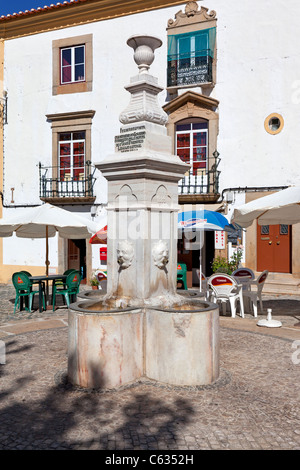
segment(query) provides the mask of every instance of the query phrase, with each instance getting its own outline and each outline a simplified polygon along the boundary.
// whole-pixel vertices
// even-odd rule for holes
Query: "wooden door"
[[[68,242],[68,269],[74,269],[79,271],[81,275],[82,279],[81,283],[86,283],[86,240],[84,239],[73,240],[69,239]]]
[[[80,269],[80,248],[76,245],[74,241],[69,239],[68,242],[68,269],[74,269],[79,271]]]
[[[287,273],[291,272],[291,226],[282,224],[274,225],[265,225],[261,226],[257,224],[257,271],[267,270],[271,272]]]

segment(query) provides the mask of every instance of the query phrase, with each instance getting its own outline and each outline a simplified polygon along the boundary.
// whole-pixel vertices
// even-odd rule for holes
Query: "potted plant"
[[[243,252],[243,246],[239,245],[235,250],[229,261],[225,258],[219,257],[215,258],[212,263],[212,269],[214,273],[217,272],[231,275],[239,266],[242,258]]]
[[[235,249],[233,254],[231,257],[232,272],[233,271],[234,271],[240,267],[241,259],[242,261],[243,251],[243,247],[242,245],[238,245]]]
[[[231,275],[233,271],[232,272],[232,267],[230,261],[229,262],[226,258],[218,257],[217,257],[213,260],[212,265],[212,269],[214,273],[222,273]]]
[[[95,274],[94,274],[90,280],[90,285],[91,285],[93,290],[97,290],[99,285],[99,282]]]

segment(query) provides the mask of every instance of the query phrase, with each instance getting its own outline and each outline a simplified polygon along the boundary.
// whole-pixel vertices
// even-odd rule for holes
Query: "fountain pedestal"
[[[139,74],[132,78],[126,89],[132,94],[129,105],[120,116],[122,125],[119,135],[115,137],[115,153],[96,165],[108,181],[108,217],[107,270],[108,274],[107,293],[100,302],[89,305],[82,303],[70,309],[69,330],[69,360],[68,375],[71,382],[82,386],[112,388],[129,383],[143,376],[161,382],[179,385],[200,385],[212,383],[219,376],[218,347],[218,307],[200,299],[191,301],[177,294],[177,250],[178,182],[189,168],[178,156],[172,153],[172,142],[165,127],[168,117],[157,102],[157,94],[163,90],[157,83],[157,79],[147,72],[154,57],[154,49],[161,45],[161,40],[148,36],[134,36],[128,40],[128,45],[135,49],[134,57],[139,69]]]

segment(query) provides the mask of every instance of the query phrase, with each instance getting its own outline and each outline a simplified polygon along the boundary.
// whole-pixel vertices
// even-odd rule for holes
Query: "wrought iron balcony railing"
[[[212,82],[212,68],[213,58],[204,52],[206,51],[201,51],[201,56],[187,57],[183,53],[182,55],[178,54],[168,56],[167,83],[167,87],[191,85],[203,83],[208,83]]]
[[[94,176],[95,170],[94,166],[92,172],[92,166],[90,161],[87,161],[84,167],[80,173],[78,171],[76,176],[71,173],[70,169],[57,167],[45,167],[39,162],[39,174],[40,198],[85,198],[94,196],[93,191],[95,180],[96,180]]]
[[[194,175],[190,174],[190,173],[180,180],[178,186],[178,191],[179,195],[191,195],[212,194],[216,195],[219,191],[219,179],[220,171],[217,169],[220,161],[219,154],[216,150],[213,155],[215,160],[210,170],[206,171],[198,170],[198,174]]]

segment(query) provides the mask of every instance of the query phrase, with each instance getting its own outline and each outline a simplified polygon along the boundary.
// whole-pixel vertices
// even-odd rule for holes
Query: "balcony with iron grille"
[[[180,87],[203,84],[210,85],[213,81],[213,58],[208,53],[208,51],[200,51],[196,57],[188,57],[184,54],[176,54],[168,56],[167,83],[167,88]]]
[[[74,171],[72,172],[70,168],[63,168],[55,166],[46,167],[39,163],[39,191],[41,200],[54,204],[93,204],[95,199],[94,190],[94,185],[96,178],[94,177],[95,169],[88,160],[80,171]]]
[[[219,179],[220,171],[217,169],[220,161],[219,154],[216,150],[213,154],[213,162],[208,161],[208,166],[209,170],[198,170],[196,174],[189,172],[179,181],[178,185],[179,203],[210,202],[216,202],[219,198]]]

